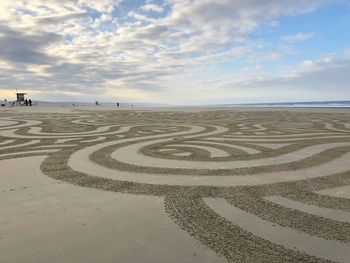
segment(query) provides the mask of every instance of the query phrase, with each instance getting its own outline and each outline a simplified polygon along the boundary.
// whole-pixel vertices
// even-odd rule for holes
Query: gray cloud
[[[27,34],[20,31],[12,29],[8,27],[2,25],[0,29],[0,58],[10,62],[32,64],[49,64],[56,60],[56,58],[50,56],[45,53],[43,49],[53,43],[60,42],[62,38],[59,34],[43,32]]]

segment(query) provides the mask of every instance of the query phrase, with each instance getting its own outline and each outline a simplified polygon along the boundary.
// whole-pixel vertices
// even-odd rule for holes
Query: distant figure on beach
[[[28,99],[25,99],[24,103],[25,101],[25,106],[28,106]]]
[[[32,106],[32,100],[30,99],[28,100],[29,106]]]
[[[119,107],[119,102],[117,102],[117,107]]]
[[[132,110],[134,106],[132,103]]]

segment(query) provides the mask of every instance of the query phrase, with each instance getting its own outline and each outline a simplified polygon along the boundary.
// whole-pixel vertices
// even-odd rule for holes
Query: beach
[[[284,107],[133,107],[92,106],[76,107],[1,107],[0,113],[0,263],[25,262],[247,262],[349,262],[350,251],[350,108]]]

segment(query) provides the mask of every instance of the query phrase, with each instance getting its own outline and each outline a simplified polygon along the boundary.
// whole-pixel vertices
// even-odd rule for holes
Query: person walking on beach
[[[32,100],[30,99],[28,100],[29,106],[32,106]]]
[[[28,106],[28,100],[26,98],[25,100],[24,103],[25,101],[25,106]]]

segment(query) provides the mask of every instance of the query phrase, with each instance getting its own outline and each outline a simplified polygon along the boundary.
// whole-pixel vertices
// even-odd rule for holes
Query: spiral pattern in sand
[[[164,197],[166,210],[176,223],[203,244],[227,258],[228,262],[326,262],[331,261],[346,262],[350,257],[350,115],[337,113],[257,112],[211,111],[205,112],[99,111],[83,111],[70,114],[3,114],[0,119],[0,159],[4,159],[37,155],[48,155],[41,167],[42,171],[50,177],[85,187],[141,195],[154,195]]]

